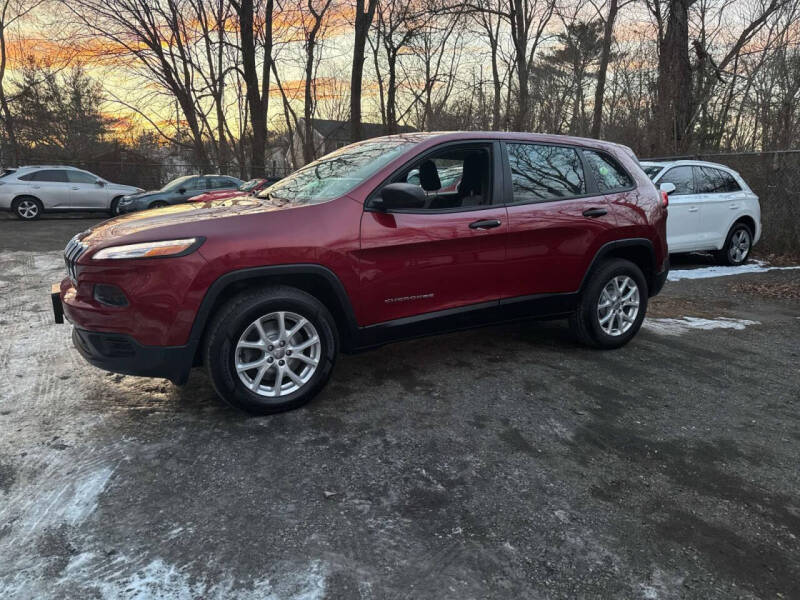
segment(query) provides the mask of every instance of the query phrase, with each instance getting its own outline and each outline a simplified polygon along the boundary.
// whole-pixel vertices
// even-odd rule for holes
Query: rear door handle
[[[497,227],[501,225],[500,221],[496,219],[487,219],[485,220],[480,220],[470,223],[469,226],[470,229],[478,229],[485,230]]]
[[[693,206],[688,209],[688,212],[697,212],[699,210],[698,207],[694,206]]]
[[[603,216],[607,214],[607,210],[602,208],[590,208],[583,211],[583,216],[593,218]]]

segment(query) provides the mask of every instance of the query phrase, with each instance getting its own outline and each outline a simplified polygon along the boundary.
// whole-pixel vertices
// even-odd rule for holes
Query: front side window
[[[451,146],[428,155],[411,165],[393,178],[393,182],[407,183],[421,187],[428,198],[422,210],[437,210],[479,207],[491,204],[491,153],[489,145],[471,144],[467,146]]]
[[[329,154],[314,162],[307,165],[260,193],[259,197],[285,201],[301,204],[316,204],[335,199],[348,193],[419,142],[406,139],[379,140],[353,144]]]
[[[695,171],[696,193],[725,193],[738,191],[741,189],[739,185],[731,174],[722,170],[710,167],[694,167]]]
[[[695,190],[692,167],[686,166],[670,168],[660,180],[658,184],[665,183],[671,183],[675,185],[675,190],[672,195],[681,195],[694,194]]]
[[[511,170],[513,202],[538,202],[570,198],[586,194],[585,176],[578,152],[574,148],[536,144],[511,144],[507,144],[508,158]]]
[[[605,154],[589,150],[583,150],[583,154],[589,169],[591,170],[598,192],[603,193],[609,193],[629,189],[633,186],[633,181],[631,177],[621,166],[618,162],[611,157]]]
[[[95,184],[98,179],[97,177],[85,172],[79,171],[66,171],[69,182],[73,183],[88,184]]]

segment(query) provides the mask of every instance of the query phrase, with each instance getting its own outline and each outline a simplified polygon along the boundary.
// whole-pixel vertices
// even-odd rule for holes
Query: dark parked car
[[[128,215],[103,223],[75,237],[66,248],[67,275],[53,299],[57,321],[61,309],[74,325],[73,342],[88,362],[112,372],[163,377],[182,384],[193,365],[204,364],[220,397],[255,414],[295,408],[311,399],[327,382],[339,352],[360,350],[403,338],[521,318],[567,317],[578,339],[597,348],[618,348],[632,339],[643,322],[649,298],[660,292],[669,266],[665,233],[667,205],[629,149],[615,144],[569,137],[494,132],[490,133],[412,134],[373,139],[348,146],[304,167],[255,197],[239,197],[223,203],[189,203],[171,210]],[[463,172],[456,189],[443,188],[439,166],[450,170],[459,162]]]
[[[138,194],[124,196],[118,203],[118,213],[125,213],[148,209],[160,208],[170,205],[185,203],[190,197],[212,191],[227,190],[235,190],[244,183],[235,177],[216,175],[191,175],[177,178],[165,185],[162,189],[154,191],[148,191]]]
[[[230,198],[242,195],[254,195],[266,188],[272,185],[282,178],[274,176],[269,177],[257,178],[242,183],[238,188],[234,189],[216,190],[203,193],[199,195],[190,197],[188,202],[205,202]]]

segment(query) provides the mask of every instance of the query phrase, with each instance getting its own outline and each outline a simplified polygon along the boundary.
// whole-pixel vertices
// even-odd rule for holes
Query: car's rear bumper
[[[132,337],[119,334],[88,331],[74,327],[72,334],[73,344],[86,361],[94,366],[110,372],[138,376],[166,378],[177,384],[185,383],[193,362],[192,348],[185,346],[164,347],[139,345]]]
[[[670,267],[670,262],[668,256],[664,262],[662,270],[654,275],[650,284],[649,295],[651,297],[656,296],[662,289],[667,279]]]

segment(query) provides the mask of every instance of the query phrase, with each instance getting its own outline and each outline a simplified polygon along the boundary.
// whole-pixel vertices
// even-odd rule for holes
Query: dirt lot
[[[88,220],[53,220],[27,224],[2,220],[0,232],[0,598],[364,598],[799,598],[800,590],[800,299],[764,290],[800,288],[800,270],[766,270],[726,277],[696,259],[681,259],[640,335],[623,350],[596,353],[573,344],[562,322],[505,326],[403,343],[340,360],[328,389],[305,409],[268,418],[249,418],[218,403],[200,371],[181,389],[166,382],[107,374],[84,364],[69,342],[69,327],[52,325],[47,285],[63,276],[60,250],[72,234],[94,223]]]

